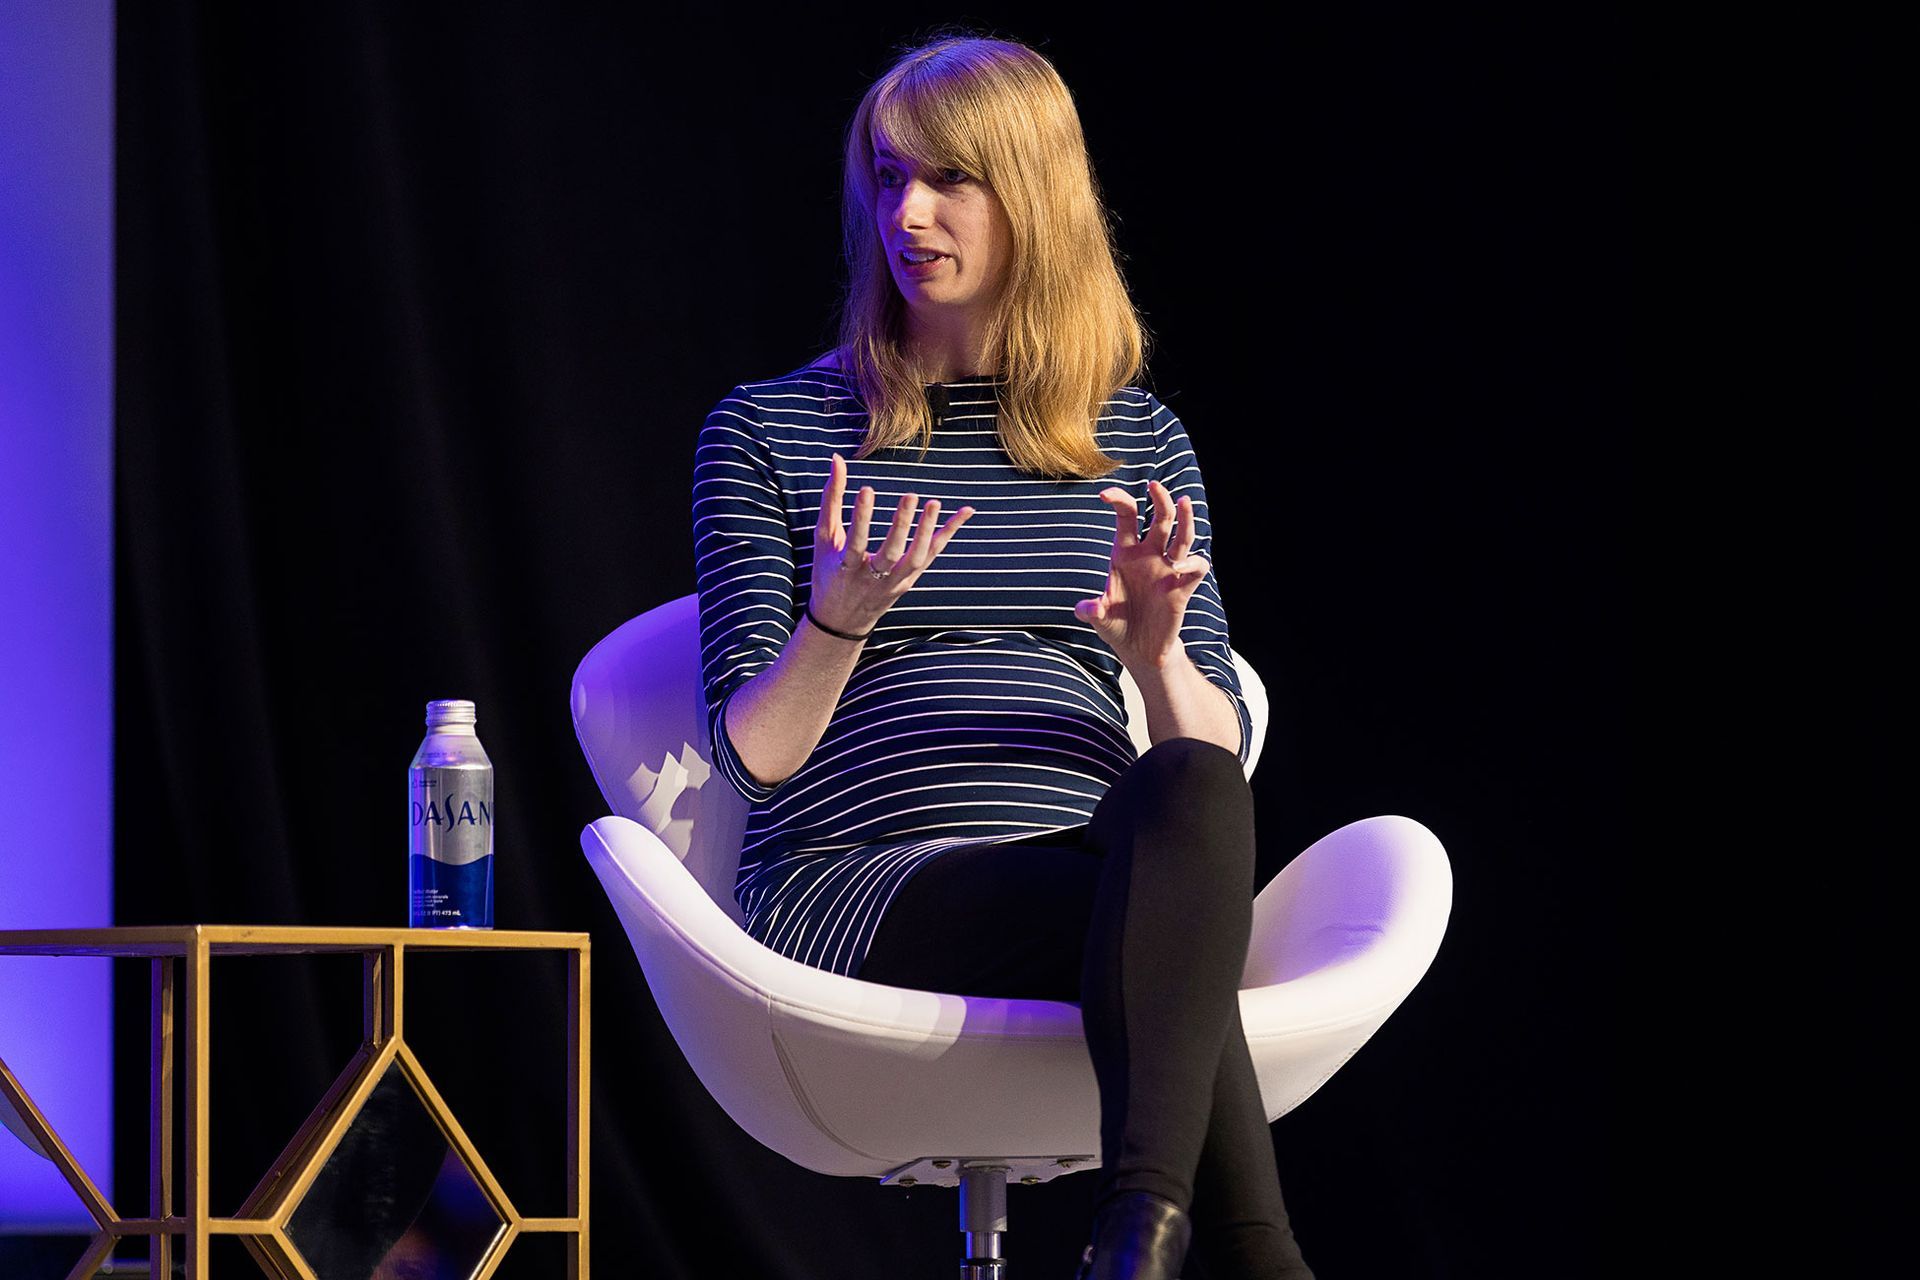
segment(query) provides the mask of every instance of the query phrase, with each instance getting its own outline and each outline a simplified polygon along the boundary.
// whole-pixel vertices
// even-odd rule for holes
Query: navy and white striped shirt
[[[1150,519],[1149,477],[1192,499],[1196,553],[1212,561],[1209,513],[1199,465],[1180,421],[1144,388],[1124,387],[1102,408],[1096,441],[1123,465],[1103,479],[1054,481],[1018,471],[996,436],[994,378],[986,374],[943,384],[950,404],[923,461],[912,446],[855,459],[869,419],[848,375],[816,364],[775,379],[736,386],[711,411],[698,435],[692,503],[704,690],[715,765],[751,804],[735,888],[749,934],[783,955],[839,974],[856,975],[887,905],[916,869],[949,848],[1078,827],[1137,753],[1129,736],[1117,656],[1072,607],[1105,589],[1115,530],[1115,512],[1096,495],[1122,486]],[[867,547],[877,549],[904,493],[940,499],[942,523],[964,504],[976,509],[912,586],[894,602],[866,642],[816,750],[793,775],[770,787],[749,775],[723,726],[732,693],[778,658],[810,596],[815,526],[835,451],[849,464],[843,521],[861,484],[876,489]],[[1233,663],[1216,570],[1209,570],[1187,603],[1182,636],[1194,665],[1232,698],[1241,726],[1240,759],[1246,761],[1252,723]]]

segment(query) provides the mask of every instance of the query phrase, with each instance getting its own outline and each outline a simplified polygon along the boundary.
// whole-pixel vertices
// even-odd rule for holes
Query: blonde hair
[[[984,181],[1001,201],[1012,229],[1008,274],[987,330],[986,359],[1000,376],[999,434],[1008,456],[1024,471],[1058,479],[1103,477],[1121,464],[1096,444],[1095,427],[1104,403],[1140,374],[1151,338],[1130,298],[1071,94],[1050,61],[1024,44],[1000,38],[949,34],[906,51],[866,92],[847,130],[843,192],[843,244],[848,276],[838,320],[838,358],[869,410],[869,427],[857,457],[917,441],[923,458],[934,429],[921,372],[905,343],[907,307],[889,271],[888,250],[876,228],[873,129],[880,128],[894,149],[937,168],[958,168]]]

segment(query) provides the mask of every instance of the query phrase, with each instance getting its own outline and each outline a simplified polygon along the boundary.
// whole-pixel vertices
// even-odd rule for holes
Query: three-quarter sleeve
[[[795,564],[776,470],[755,407],[742,387],[737,386],[712,409],[700,430],[695,455],[692,508],[702,679],[714,765],[751,802],[770,798],[780,786],[760,783],[746,769],[725,729],[725,711],[734,693],[754,675],[774,663],[792,634]]]
[[[1213,683],[1228,693],[1240,723],[1241,739],[1238,754],[1243,765],[1249,760],[1253,722],[1230,649],[1228,624],[1216,568],[1210,567],[1188,601],[1180,634],[1192,663]],[[1196,536],[1190,552],[1213,562],[1211,519],[1201,470],[1195,451],[1180,420],[1150,393],[1146,393],[1156,440],[1154,475],[1168,490],[1174,503],[1186,495],[1190,497]]]

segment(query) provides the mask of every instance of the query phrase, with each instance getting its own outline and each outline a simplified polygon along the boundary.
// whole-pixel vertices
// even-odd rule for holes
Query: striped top
[[[1079,827],[1137,753],[1129,735],[1117,656],[1072,607],[1105,590],[1116,517],[1098,493],[1123,486],[1150,518],[1149,477],[1192,499],[1196,553],[1212,561],[1209,512],[1198,461],[1179,420],[1149,392],[1129,385],[1105,403],[1097,428],[1098,445],[1123,465],[1104,479],[1053,481],[1019,472],[997,438],[995,377],[982,375],[942,384],[949,404],[923,461],[916,447],[897,447],[857,460],[868,417],[849,376],[819,365],[732,389],[709,413],[697,443],[692,502],[703,686],[714,765],[750,803],[735,889],[749,935],[785,956],[839,974],[856,975],[888,903],[917,869],[949,848]],[[941,523],[965,504],[976,510],[868,637],[819,744],[796,773],[770,787],[748,774],[724,728],[727,704],[744,682],[773,663],[804,615],[811,586],[814,531],[835,451],[848,460],[845,523],[861,484],[876,490],[867,547],[877,549],[904,493],[941,501]],[[1210,569],[1188,601],[1182,635],[1195,667],[1231,695],[1241,727],[1240,759],[1246,761],[1252,722],[1233,663],[1216,570]]]

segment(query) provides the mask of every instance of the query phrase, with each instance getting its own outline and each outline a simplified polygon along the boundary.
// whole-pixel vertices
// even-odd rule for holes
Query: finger
[[[938,499],[930,499],[921,514],[918,528],[908,551],[906,563],[914,569],[923,568],[931,558],[933,537],[938,527],[938,517],[940,506]]]
[[[1190,496],[1183,496],[1176,505],[1178,513],[1174,537],[1168,552],[1169,560],[1180,561],[1188,555],[1196,538],[1196,523]]]
[[[897,504],[880,554],[884,556],[888,565],[896,564],[904,557],[918,502],[917,495],[910,493],[903,496]]]
[[[974,512],[974,507],[964,507],[951,518],[943,529],[936,535],[933,546],[933,553],[936,557],[947,543]]]
[[[875,496],[872,486],[863,484],[855,499],[852,527],[845,546],[847,560],[864,560]]]
[[[1175,526],[1175,505],[1171,495],[1164,485],[1155,480],[1149,480],[1149,493],[1153,508],[1153,521],[1150,532],[1151,544],[1164,552],[1171,542]]]
[[[1137,505],[1131,495],[1123,489],[1110,488],[1101,492],[1099,496],[1115,508],[1116,518],[1116,548],[1136,545],[1140,540],[1138,532],[1139,520]]]
[[[1182,585],[1196,585],[1211,568],[1210,561],[1204,556],[1187,554],[1173,564],[1173,568],[1181,575]],[[1191,584],[1186,581],[1190,574],[1192,578]]]
[[[831,544],[840,528],[841,505],[844,499],[844,489],[846,474],[844,459],[835,451],[831,456],[829,475],[823,494],[817,525],[817,534]]]

